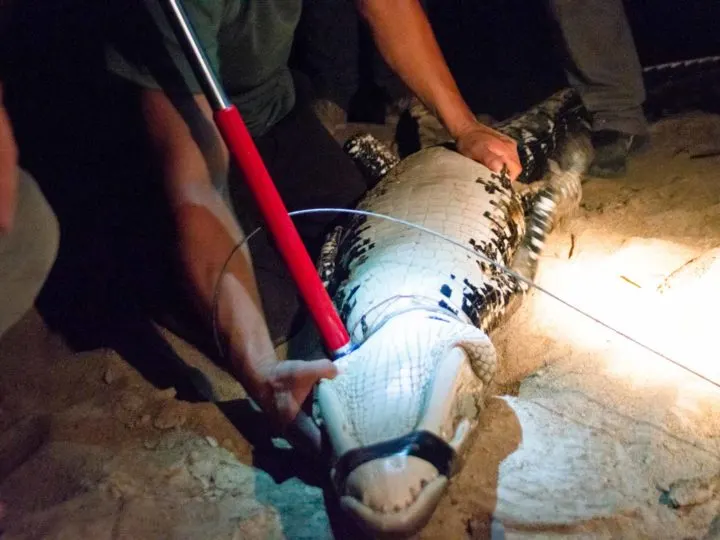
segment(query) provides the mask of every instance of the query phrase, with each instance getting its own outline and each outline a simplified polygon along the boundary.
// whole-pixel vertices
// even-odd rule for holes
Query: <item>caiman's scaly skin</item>
[[[337,361],[340,373],[336,379],[322,382],[318,388],[318,410],[334,453],[333,478],[342,506],[373,533],[408,534],[420,529],[432,514],[469,441],[496,370],[496,353],[487,333],[502,320],[512,299],[527,286],[472,253],[480,254],[504,266],[511,266],[519,249],[524,262],[519,270],[532,275],[544,237],[569,197],[579,202],[579,177],[587,163],[586,146],[574,146],[574,161],[550,165],[548,158],[560,152],[570,124],[577,124],[580,113],[574,94],[565,91],[502,126],[502,130],[519,141],[524,168],[523,182],[553,168],[555,172],[542,182],[513,188],[508,179],[444,146],[427,148],[399,162],[368,135],[352,138],[345,147],[365,172],[383,177],[359,204],[359,209],[390,215],[437,231],[470,248],[470,252],[428,233],[375,217],[357,217],[331,237],[325,247],[321,270],[357,350]]]

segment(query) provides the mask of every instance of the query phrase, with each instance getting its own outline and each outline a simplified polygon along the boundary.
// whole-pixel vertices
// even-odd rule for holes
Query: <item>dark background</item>
[[[556,26],[548,13],[545,1],[511,0],[429,0],[428,11],[442,49],[464,95],[473,108],[501,118],[543,99],[551,91],[565,84],[564,76],[559,69],[561,49]],[[642,66],[647,66],[678,60],[720,54],[720,2],[709,0],[670,1],[666,0],[627,0],[625,5]]]

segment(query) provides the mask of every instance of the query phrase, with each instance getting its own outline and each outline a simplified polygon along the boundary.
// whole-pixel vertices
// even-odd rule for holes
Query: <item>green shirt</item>
[[[294,32],[301,12],[301,0],[184,0],[183,4],[201,43],[226,92],[237,107],[251,133],[256,136],[264,133],[292,109],[295,102],[295,91],[288,64]],[[185,57],[160,4],[163,0],[144,0],[140,2],[125,2],[116,24],[117,33],[112,37],[107,56],[108,67],[114,73],[147,88],[163,88],[167,93],[188,92],[199,95],[202,91],[189,63]]]

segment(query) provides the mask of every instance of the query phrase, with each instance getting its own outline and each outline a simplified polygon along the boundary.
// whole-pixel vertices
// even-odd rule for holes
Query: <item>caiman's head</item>
[[[486,390],[494,374],[496,360],[494,348],[485,334],[476,328],[451,317],[425,311],[414,311],[395,316],[372,334],[355,352],[337,361],[341,374],[333,381],[323,381],[318,388],[319,413],[330,440],[335,459],[331,475],[342,506],[366,529],[375,534],[405,535],[414,533],[427,523],[459,462],[459,458],[476,423]]]

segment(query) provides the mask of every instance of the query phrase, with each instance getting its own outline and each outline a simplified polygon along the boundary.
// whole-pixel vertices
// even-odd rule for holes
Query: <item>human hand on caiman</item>
[[[498,173],[506,166],[511,180],[516,180],[522,169],[514,140],[478,122],[464,100],[444,58],[422,6],[417,0],[390,1],[384,0],[355,0],[361,13],[371,29],[377,47],[384,59],[412,91],[445,126],[455,141],[460,152]],[[402,31],[398,32],[398,21],[402,21]]]
[[[458,149],[462,154],[475,160],[484,165],[494,172],[499,173],[506,167],[511,180],[515,180],[523,170],[517,150],[517,143],[511,138],[479,122],[478,121],[456,134],[456,144]]]
[[[331,361],[324,359],[311,361],[293,360],[280,361],[269,366],[263,375],[267,389],[260,405],[263,410],[276,424],[287,438],[291,444],[312,452],[319,452],[321,445],[321,435],[318,427],[302,410],[302,405],[308,397],[317,383],[322,379],[333,379],[338,373],[337,368]]]

